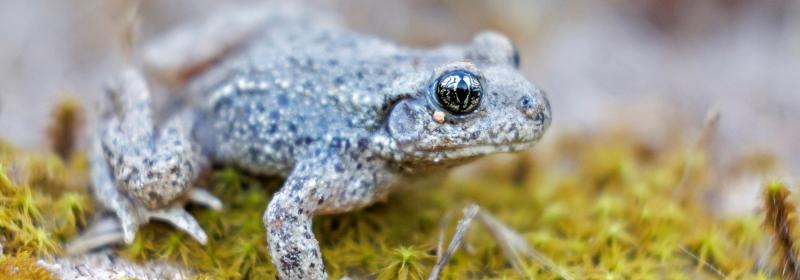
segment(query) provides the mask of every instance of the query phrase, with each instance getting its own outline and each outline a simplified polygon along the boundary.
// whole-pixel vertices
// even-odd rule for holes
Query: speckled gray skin
[[[267,19],[244,43],[221,56],[205,71],[180,89],[189,100],[157,129],[149,105],[149,92],[142,76],[136,70],[127,70],[109,89],[114,103],[98,133],[92,167],[95,192],[101,203],[116,213],[122,225],[125,241],[131,242],[138,227],[152,218],[168,221],[203,243],[207,240],[204,232],[182,206],[188,200],[218,208],[222,204],[209,194],[192,185],[199,172],[211,162],[236,165],[254,174],[286,176],[284,186],[273,197],[263,217],[267,231],[271,259],[282,279],[324,279],[326,275],[319,246],[312,232],[312,216],[345,212],[363,207],[383,198],[399,183],[491,153],[519,151],[530,147],[543,135],[551,121],[549,104],[543,92],[518,73],[516,52],[506,37],[490,32],[477,35],[470,44],[429,49],[414,49],[333,27],[325,27],[306,21],[276,17]],[[481,81],[482,95],[478,109],[468,114],[457,115],[444,110],[433,94],[439,77],[456,70],[469,72]]]

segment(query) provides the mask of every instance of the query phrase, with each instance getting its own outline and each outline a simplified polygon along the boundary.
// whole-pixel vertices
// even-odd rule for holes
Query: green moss
[[[36,264],[37,259],[28,252],[19,252],[10,256],[0,256],[0,280],[5,279],[33,279],[42,280],[57,279],[52,273]]]
[[[86,165],[78,158],[66,164],[56,155],[15,152],[9,144],[0,144],[5,147],[0,149],[0,240],[8,252],[23,251],[34,252],[39,255],[51,255],[59,252],[61,242],[67,238],[71,237],[82,227],[86,225],[86,216],[91,211],[93,204],[85,189],[86,183]]]
[[[372,276],[383,279],[405,278],[416,279],[427,276],[436,261],[435,252],[442,217],[449,211],[458,210],[469,202],[475,202],[519,233],[542,255],[552,260],[555,266],[577,279],[616,278],[638,279],[655,277],[689,279],[722,276],[732,278],[769,278],[777,274],[755,264],[769,235],[762,225],[762,217],[754,214],[733,218],[719,218],[711,214],[703,197],[709,193],[712,178],[709,157],[704,151],[679,143],[658,147],[637,140],[625,132],[599,135],[565,135],[534,153],[489,158],[463,170],[454,171],[444,181],[401,189],[385,201],[358,212],[315,218],[314,226],[330,276]],[[142,228],[133,245],[119,248],[119,253],[136,260],[164,259],[184,264],[198,271],[198,279],[238,278],[269,279],[275,276],[269,257],[261,218],[272,193],[280,186],[280,179],[245,176],[231,168],[222,168],[200,182],[226,203],[223,212],[188,206],[209,235],[209,245],[201,246],[187,236],[164,224],[153,223]],[[0,145],[0,158],[3,165],[0,181],[0,237],[7,254],[16,255],[30,251],[37,255],[58,253],[60,244],[83,226],[93,210],[85,187],[86,162],[79,153],[67,163],[55,156],[18,153],[6,145]],[[521,277],[488,232],[475,225],[442,273],[444,279],[482,278],[515,279]],[[559,275],[535,259],[522,258],[524,276],[540,279],[560,279]],[[453,217],[446,234],[452,235],[457,217]],[[66,179],[73,176],[85,179]]]
[[[398,279],[402,280],[413,279],[424,279],[424,269],[421,261],[426,257],[426,253],[418,249],[411,247],[398,247],[393,250],[391,257],[393,260],[382,269],[379,274],[378,279]]]
[[[0,260],[0,277],[5,276],[15,279],[49,279],[49,273],[35,265],[35,256],[47,256],[60,253],[62,241],[73,237],[86,223],[87,216],[92,210],[93,203],[86,192],[86,165],[82,157],[76,157],[66,164],[60,158],[51,154],[17,152],[10,144],[0,141],[0,243],[2,243],[4,256]],[[18,274],[8,274],[14,271]]]

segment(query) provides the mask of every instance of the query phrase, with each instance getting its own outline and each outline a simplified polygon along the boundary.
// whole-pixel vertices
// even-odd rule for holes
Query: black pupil
[[[464,71],[454,71],[444,75],[438,80],[436,90],[436,98],[443,108],[454,114],[467,114],[475,111],[478,107],[482,94],[482,89],[480,81],[472,74]]]

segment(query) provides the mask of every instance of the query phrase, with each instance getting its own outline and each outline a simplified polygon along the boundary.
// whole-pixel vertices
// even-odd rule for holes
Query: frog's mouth
[[[410,152],[415,158],[435,162],[445,162],[469,159],[485,155],[501,153],[511,153],[529,149],[538,141],[534,140],[532,141],[522,141],[506,143],[492,143],[473,145],[440,147],[418,148]]]
[[[464,146],[459,146],[443,148],[438,149],[438,151],[456,156],[461,155],[465,156],[476,155],[482,155],[496,153],[511,152],[515,152],[527,149],[533,146],[537,141],[518,141],[520,142],[500,143],[494,143],[474,145]],[[437,152],[435,149],[429,152]]]

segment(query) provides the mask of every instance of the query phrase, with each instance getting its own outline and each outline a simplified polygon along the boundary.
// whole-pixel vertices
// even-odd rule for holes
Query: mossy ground
[[[34,264],[37,256],[52,256],[61,252],[61,244],[76,234],[78,230],[86,225],[88,216],[92,211],[94,203],[86,191],[87,181],[87,164],[85,157],[77,156],[66,162],[54,154],[18,152],[10,145],[0,140],[0,243],[3,247],[3,256],[0,256],[0,279],[41,279],[50,273]]]
[[[450,210],[454,216],[447,226],[447,237],[453,233],[460,208],[471,202],[475,202],[519,233],[541,254],[575,279],[626,279],[771,278],[777,275],[774,268],[758,263],[769,243],[769,233],[763,226],[763,213],[729,218],[718,218],[711,214],[705,197],[713,178],[707,153],[680,141],[656,147],[634,138],[629,133],[609,133],[600,135],[561,135],[533,152],[489,158],[469,167],[451,172],[446,179],[399,190],[386,201],[354,213],[316,218],[314,226],[331,276],[374,277],[381,279],[414,279],[427,276],[436,261],[435,250],[442,219]],[[270,279],[275,275],[268,255],[261,217],[271,195],[280,185],[280,179],[252,177],[223,166],[199,182],[225,201],[225,210],[220,212],[189,206],[209,236],[209,244],[203,247],[187,236],[163,224],[153,223],[142,228],[133,246],[119,246],[118,253],[137,260],[163,259],[178,262],[194,269],[200,279],[237,278]],[[4,143],[0,148],[0,236],[5,255],[0,261],[0,268],[20,262],[29,264],[15,266],[31,273],[37,273],[30,256],[59,255],[63,243],[85,227],[93,212],[92,201],[87,189],[86,159],[78,153],[66,162],[54,154],[22,152]],[[559,275],[535,260],[525,260],[524,271],[515,270],[486,230],[475,222],[461,247],[444,270],[443,279],[485,278],[514,279],[525,277],[540,279],[558,279]]]

